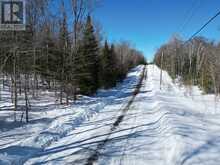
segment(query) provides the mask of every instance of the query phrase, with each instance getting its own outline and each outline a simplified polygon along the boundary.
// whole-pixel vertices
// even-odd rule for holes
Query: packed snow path
[[[58,165],[62,164],[77,165],[95,164],[100,165],[181,165],[220,165],[220,114],[212,112],[218,112],[219,104],[213,107],[218,108],[207,113],[206,109],[212,109],[212,104],[206,101],[206,97],[198,94],[200,99],[185,96],[185,92],[174,84],[167,73],[163,71],[162,91],[159,87],[160,83],[160,70],[155,66],[151,65],[147,67],[148,74],[148,78],[144,80],[140,91],[116,128],[112,130],[114,124],[122,114],[122,110],[126,107],[131,99],[143,69],[143,67],[139,67],[133,70],[123,84],[117,89],[122,91],[112,95],[113,91],[104,93],[108,95],[108,99],[101,99],[100,102],[105,101],[105,103],[97,113],[80,124],[74,129],[70,130],[62,137],[53,142],[49,145],[33,154],[24,161],[25,165],[37,164],[45,164]],[[88,161],[93,154],[98,152],[98,157],[93,161]],[[97,147],[104,142],[104,146]]]
[[[144,82],[140,92],[117,128],[109,135],[108,131],[121,113],[121,107],[126,105],[131,95],[125,98],[114,101],[114,104],[107,106],[95,117],[84,123],[78,128],[70,133],[65,137],[44,150],[33,158],[26,162],[26,164],[87,164],[89,158],[96,150],[98,145],[108,138],[105,146],[99,149],[99,159],[93,164],[104,165],[153,165],[151,164],[160,165],[205,164],[210,165],[214,164],[219,165],[220,159],[220,116],[201,113],[201,109],[196,109],[201,107],[200,103],[197,103],[190,98],[186,98],[182,92],[174,85],[166,72],[164,72],[163,77],[162,91],[159,90],[159,86],[160,70],[155,66],[148,66],[148,77]]]

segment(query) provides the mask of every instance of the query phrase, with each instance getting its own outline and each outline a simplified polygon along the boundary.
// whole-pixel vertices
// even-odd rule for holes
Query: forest
[[[220,17],[220,0],[90,0],[0,0],[0,165],[220,165],[220,31],[219,27]]]
[[[14,111],[20,110],[21,102],[18,100],[23,100],[26,114],[26,120],[28,123],[28,114],[31,106],[30,97],[37,99],[39,91],[53,91],[56,95],[57,99],[60,104],[68,104],[73,101],[77,100],[79,95],[94,95],[98,89],[107,89],[116,86],[118,82],[122,81],[130,69],[140,64],[145,64],[146,62],[142,52],[136,50],[132,44],[126,41],[114,42],[109,42],[104,35],[104,30],[98,22],[93,18],[92,14],[99,2],[92,0],[91,1],[79,0],[60,1],[55,12],[52,0],[28,0],[26,3],[26,31],[0,31],[0,100],[1,98],[1,93],[5,87],[9,87],[11,95],[10,97],[11,101],[14,105]],[[70,6],[70,10],[66,9]]]
[[[213,94],[217,96],[220,94],[220,43],[218,42],[211,41],[203,37],[196,37],[189,41],[185,41],[181,40],[179,36],[174,36],[169,42],[163,45],[158,49],[154,59],[154,61],[158,66],[167,71],[173,79],[180,79],[184,84],[188,86],[197,85],[202,89],[204,93]]]

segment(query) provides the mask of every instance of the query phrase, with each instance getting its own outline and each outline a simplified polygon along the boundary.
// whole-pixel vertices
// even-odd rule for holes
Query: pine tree
[[[117,59],[116,55],[115,48],[114,44],[112,44],[110,50],[110,68],[112,68],[111,73],[112,80],[111,82],[111,86],[115,86],[117,82],[118,71],[117,68],[118,67],[117,63]]]
[[[98,76],[99,72],[99,52],[98,43],[95,36],[94,32],[94,28],[92,24],[92,20],[90,16],[88,16],[85,28],[83,35],[83,38],[80,46],[78,55],[76,59],[77,60],[77,64],[76,69],[78,74],[77,75],[78,85],[82,94],[90,95],[96,92],[96,91],[99,87],[99,80]]]
[[[105,41],[104,48],[103,46],[100,62],[101,60],[100,75],[100,85],[105,88],[106,88],[108,81],[108,74],[107,76],[108,70],[108,57],[110,52],[109,47],[107,41]]]
[[[114,57],[115,55],[114,48],[113,44],[110,49],[107,41],[105,41],[105,44],[102,52],[101,61],[102,66],[101,71],[101,80],[100,78],[103,87],[106,89],[110,88],[111,87],[115,86],[116,82],[116,74],[117,76],[116,69],[116,61]]]

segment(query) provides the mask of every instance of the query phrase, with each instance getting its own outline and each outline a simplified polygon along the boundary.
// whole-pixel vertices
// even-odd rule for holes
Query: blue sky
[[[100,6],[96,9],[94,14],[95,18],[102,26],[106,37],[111,41],[115,41],[126,40],[130,41],[134,44],[137,49],[143,51],[143,52],[147,58],[152,59],[153,56],[157,48],[159,48],[162,44],[166,42],[176,33],[180,33],[183,39],[187,39],[189,37],[197,30],[211,17],[216,14],[219,9],[220,11],[220,0],[101,0],[102,2]],[[220,16],[215,21],[208,26],[200,35],[204,36],[212,40],[220,40]]]

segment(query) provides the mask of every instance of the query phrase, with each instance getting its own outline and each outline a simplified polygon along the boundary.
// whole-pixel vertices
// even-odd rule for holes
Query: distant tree
[[[219,52],[219,45],[212,42],[203,37],[196,37],[189,42],[185,43],[179,39],[175,38],[171,39],[169,42],[161,46],[156,53],[154,61],[159,66],[161,66],[161,56],[163,51],[164,56],[163,65],[163,69],[167,70],[171,77],[175,79],[176,77],[180,77],[183,83],[189,87],[190,89],[192,85],[197,85],[206,93],[215,93],[217,96],[219,93],[219,86],[220,82],[219,75],[220,71],[219,70],[220,66],[219,59],[220,59],[218,54]]]
[[[116,62],[114,56],[114,47],[109,48],[108,42],[106,41],[105,40],[105,44],[102,51],[101,59],[100,80],[100,84],[106,89],[110,88],[111,87],[115,86],[116,82],[116,74],[115,69],[116,71],[116,66],[114,65]]]

